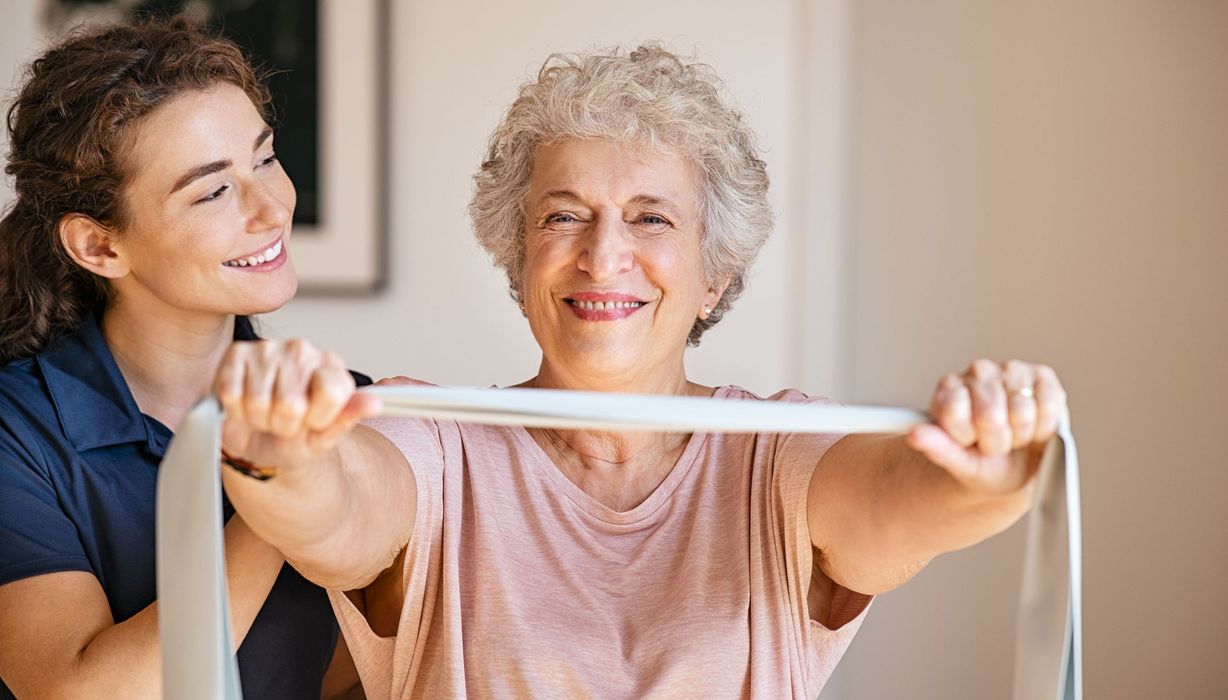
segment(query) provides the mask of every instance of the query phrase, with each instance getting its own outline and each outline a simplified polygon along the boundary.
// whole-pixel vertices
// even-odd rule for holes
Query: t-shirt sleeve
[[[406,687],[412,670],[404,664],[413,658],[412,647],[426,634],[431,612],[427,594],[438,565],[442,519],[442,483],[444,451],[440,425],[430,419],[376,418],[364,423],[387,438],[405,455],[414,474],[417,491],[417,510],[414,525],[403,558],[404,600],[396,637],[381,637],[374,632],[364,615],[343,592],[329,590],[329,596],[368,697],[400,697],[399,690]],[[378,384],[400,383],[385,380]]]
[[[780,529],[779,536],[783,539],[790,596],[803,613],[801,629],[803,648],[809,651],[811,678],[828,677],[833,669],[820,666],[828,660],[837,660],[841,655],[830,651],[847,647],[860,625],[872,600],[871,596],[852,591],[834,582],[822,572],[810,536],[807,513],[807,505],[810,481],[824,454],[845,435],[836,433],[789,433],[778,435],[773,462],[773,497],[778,506]],[[774,399],[800,403],[833,404],[830,400],[790,391],[775,395]]]
[[[93,571],[80,540],[77,527],[63,511],[45,456],[34,434],[10,407],[0,405],[0,585],[33,576],[61,571]]]

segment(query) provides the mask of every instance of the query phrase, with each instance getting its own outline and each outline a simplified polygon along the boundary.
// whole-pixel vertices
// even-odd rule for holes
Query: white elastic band
[[[222,415],[216,400],[204,399],[185,418],[160,467],[157,500],[157,569],[164,694],[190,700],[241,699],[230,630],[221,518],[221,490],[217,473]],[[495,424],[578,429],[743,432],[896,433],[928,421],[924,414],[907,409],[522,389],[463,389],[421,386],[365,388],[383,398],[386,415]],[[1017,636],[1014,700],[1082,700],[1080,522],[1077,455],[1068,424],[1064,423],[1042,461],[1036,500],[1031,513]]]

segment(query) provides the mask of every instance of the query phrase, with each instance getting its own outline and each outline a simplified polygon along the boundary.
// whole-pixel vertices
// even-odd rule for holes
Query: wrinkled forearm
[[[861,593],[880,593],[906,582],[938,554],[966,548],[1006,529],[1022,515],[1030,505],[1032,489],[1027,487],[1005,495],[991,496],[970,491],[941,468],[907,446],[902,436],[865,435],[847,437],[832,447],[816,470],[808,504],[812,541],[820,551],[820,567],[837,582]]]
[[[882,503],[876,515],[883,537],[899,542],[902,548],[928,559],[940,554],[966,548],[1003,531],[1016,521],[1029,508],[1032,490],[1029,486],[1005,495],[974,493],[958,482],[946,471],[906,445],[902,436],[888,438],[888,467],[883,476],[884,482],[880,490]]]
[[[345,437],[337,448],[312,462],[263,482],[224,469],[224,482],[231,502],[257,534],[281,551],[304,576],[323,587],[344,590],[364,585],[386,568],[408,537],[416,503],[413,473],[393,446],[373,431],[360,427]]]

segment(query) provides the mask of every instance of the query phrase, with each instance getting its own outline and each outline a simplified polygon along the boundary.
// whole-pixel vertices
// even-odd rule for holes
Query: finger
[[[979,360],[971,367],[969,382],[969,391],[972,401],[973,422],[977,435],[977,444],[981,454],[999,456],[1009,452],[1011,445],[1011,435],[1005,390],[1003,385],[1000,371],[997,364],[987,360]]]
[[[305,419],[308,409],[308,389],[312,375],[320,360],[318,351],[303,341],[287,341],[277,367],[276,379],[274,385],[270,424],[271,432],[281,438],[294,438],[302,433]]]
[[[1002,376],[1007,398],[1007,406],[1010,426],[1012,435],[1011,442],[1012,449],[1018,449],[1031,444],[1034,440],[1036,429],[1037,407],[1034,391],[1035,378],[1031,365],[1017,360],[1010,360],[1005,364]]]
[[[906,443],[915,450],[921,453],[931,462],[943,468],[960,481],[974,477],[976,473],[975,458],[966,447],[958,443],[949,432],[936,425],[921,425],[910,431],[906,437]]]
[[[1035,370],[1036,378],[1035,390],[1037,410],[1036,431],[1034,440],[1039,443],[1046,443],[1056,434],[1059,423],[1067,414],[1067,395],[1054,370],[1046,365],[1038,365]]]
[[[972,403],[964,378],[954,374],[948,374],[940,382],[932,400],[930,414],[935,423],[948,433],[956,443],[964,447],[969,447],[976,443],[976,432],[972,423]]]
[[[246,421],[243,408],[243,403],[245,376],[245,360],[243,355],[248,349],[248,343],[234,343],[227,350],[219,366],[214,383],[214,392],[227,418],[241,423]]]
[[[222,425],[221,436],[222,450],[228,454],[237,455],[247,454],[252,438],[252,432],[247,423],[227,415]]]
[[[329,352],[325,357],[326,366],[319,367],[313,374],[310,386],[310,402],[305,424],[308,429],[314,432],[326,430],[341,414],[353,395],[356,387],[353,377],[349,374],[340,358]]]
[[[261,432],[271,432],[271,413],[273,393],[277,369],[277,360],[281,352],[280,345],[274,341],[263,341],[255,343],[256,347],[245,354],[245,366],[243,407],[247,422],[254,430]]]

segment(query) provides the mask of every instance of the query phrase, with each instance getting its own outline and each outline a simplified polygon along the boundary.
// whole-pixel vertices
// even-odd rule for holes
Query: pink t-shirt
[[[418,518],[404,558],[405,602],[396,637],[378,637],[344,593],[329,592],[369,698],[387,698],[816,698],[859,627],[870,598],[836,586],[816,571],[804,510],[812,470],[839,435],[694,433],[671,473],[643,503],[626,512],[611,511],[568,480],[524,429],[405,419],[376,419],[370,423],[403,451],[414,469],[418,491]],[[713,398],[764,400],[738,387],[721,387]],[[824,402],[791,390],[767,400]],[[813,618],[847,621],[832,631]]]

